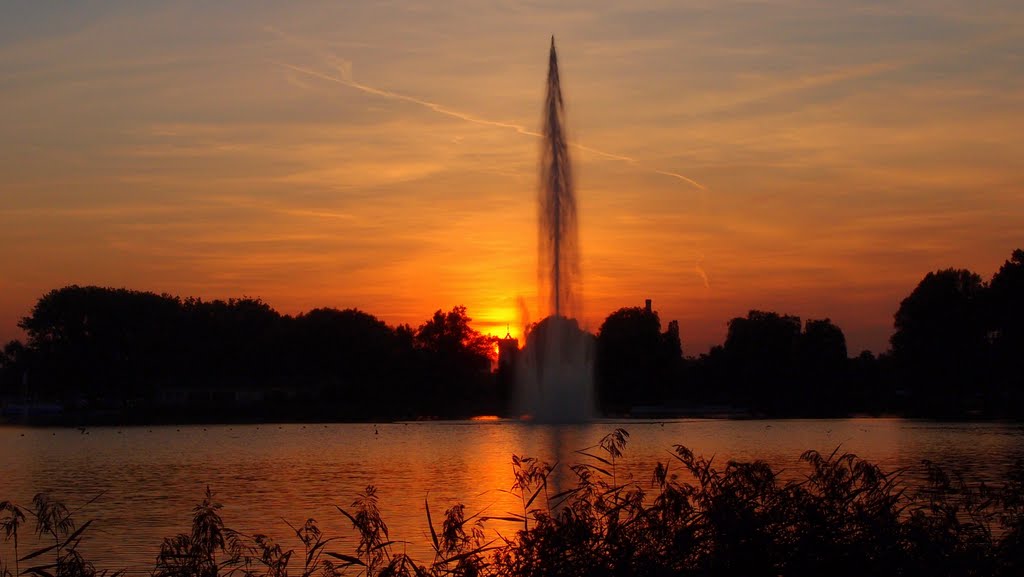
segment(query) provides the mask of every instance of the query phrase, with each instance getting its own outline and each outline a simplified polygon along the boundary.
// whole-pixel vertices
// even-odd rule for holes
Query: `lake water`
[[[484,510],[493,516],[522,511],[520,503],[506,492],[512,485],[512,453],[570,465],[587,459],[575,451],[594,445],[606,434],[621,426],[631,434],[618,471],[648,485],[655,463],[669,461],[671,448],[679,443],[724,465],[729,460],[762,459],[793,476],[801,475],[800,453],[811,448],[827,453],[839,447],[881,465],[886,470],[908,467],[907,483],[920,482],[923,458],[963,472],[969,480],[999,481],[1015,460],[1024,458],[1024,429],[1020,424],[931,422],[896,419],[851,419],[847,420],[746,420],[610,421],[574,426],[531,425],[517,422],[428,422],[381,424],[182,426],[77,429],[0,427],[0,498],[28,505],[36,492],[48,492],[74,509],[101,495],[75,516],[79,523],[95,518],[82,548],[99,568],[127,568],[131,574],[149,574],[163,537],[189,530],[191,510],[209,485],[223,504],[224,523],[240,531],[266,533],[288,547],[298,547],[283,519],[295,525],[315,517],[327,535],[344,537],[335,549],[347,553],[354,549],[351,526],[333,506],[347,507],[366,485],[377,485],[383,515],[393,539],[409,542],[399,546],[423,562],[430,562],[424,501],[428,500],[436,524],[445,509],[458,502],[467,504],[467,514]],[[572,474],[563,464],[552,483],[570,486]],[[507,523],[491,523],[486,531],[511,535],[515,528]],[[11,560],[9,544],[0,546],[4,560]]]

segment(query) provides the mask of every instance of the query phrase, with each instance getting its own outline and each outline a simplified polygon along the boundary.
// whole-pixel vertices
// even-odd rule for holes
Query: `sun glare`
[[[518,313],[514,310],[510,308],[492,308],[473,315],[473,323],[478,331],[486,335],[502,338],[510,336],[521,341],[522,327],[519,326]]]

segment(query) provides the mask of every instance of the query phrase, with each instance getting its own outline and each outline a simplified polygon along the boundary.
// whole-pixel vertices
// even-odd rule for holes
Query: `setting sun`
[[[0,485],[0,577],[251,577],[632,575],[1021,575],[1024,555],[1024,1],[629,0],[148,1],[56,2],[0,1]]]
[[[206,298],[257,296],[289,315],[319,307],[360,308],[394,325],[422,323],[433,311],[463,304],[482,333],[521,338],[523,321],[538,321],[536,206],[546,59],[550,34],[557,32],[578,201],[583,324],[593,332],[610,312],[652,298],[664,324],[676,318],[687,355],[723,342],[726,321],[756,308],[837,321],[854,349],[886,350],[898,302],[926,272],[955,264],[991,274],[1020,240],[1022,169],[1015,154],[1024,133],[1016,52],[1024,13],[1013,3],[991,13],[905,3],[889,11],[851,4],[787,7],[716,5],[696,13],[684,4],[577,9],[555,6],[510,9],[433,7],[425,18],[397,6],[324,5],[314,12],[270,6],[247,7],[245,19],[197,16],[185,9],[135,6],[121,13],[113,2],[105,9],[75,8],[71,17],[28,4],[2,20],[2,103],[0,241],[11,247],[0,270],[0,339],[22,338],[16,322],[50,289],[70,284],[112,286]]]

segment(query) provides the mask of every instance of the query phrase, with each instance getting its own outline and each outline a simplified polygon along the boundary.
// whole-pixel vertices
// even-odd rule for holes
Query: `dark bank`
[[[8,342],[0,356],[0,399],[7,422],[69,425],[192,422],[299,422],[465,418],[477,415],[518,416],[513,401],[518,343],[477,333],[464,306],[438,312],[418,326],[389,326],[363,310],[319,308],[296,316],[282,315],[260,299],[205,300],[121,289],[69,286],[44,294],[21,323],[28,340]],[[988,282],[969,270],[946,269],[927,274],[895,310],[891,349],[877,356],[867,351],[850,356],[842,330],[828,319],[806,319],[762,310],[729,320],[726,342],[699,356],[686,356],[676,320],[664,325],[653,306],[625,307],[609,314],[594,336],[594,378],[599,415],[624,416],[832,417],[854,415],[895,415],[938,418],[1021,418],[1024,409],[1024,251],[1016,250]]]

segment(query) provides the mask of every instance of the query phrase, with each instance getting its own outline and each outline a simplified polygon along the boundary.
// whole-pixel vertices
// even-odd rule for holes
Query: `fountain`
[[[555,45],[552,36],[544,111],[539,193],[538,282],[540,294],[547,297],[542,308],[547,316],[529,332],[517,371],[520,412],[539,422],[584,422],[593,415],[593,338],[581,329],[576,319],[580,313],[580,279],[576,201],[567,139],[565,132],[564,105],[560,84]]]

